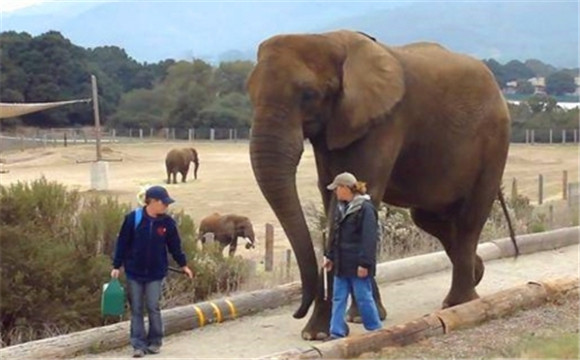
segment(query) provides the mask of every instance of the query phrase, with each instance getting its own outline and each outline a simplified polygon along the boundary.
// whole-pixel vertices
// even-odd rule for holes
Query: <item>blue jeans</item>
[[[374,300],[372,290],[371,277],[368,276],[364,278],[354,277],[344,277],[334,276],[333,289],[332,308],[330,324],[330,337],[344,337],[348,335],[348,329],[345,318],[348,296],[352,293],[357,304],[365,329],[370,331],[382,328],[382,324],[378,312],[376,304]]]
[[[160,302],[162,286],[162,280],[144,282],[127,279],[129,298],[131,306],[130,341],[134,349],[146,350],[148,346],[162,346],[163,326],[160,308]],[[146,334],[144,320],[144,309],[145,305],[147,309],[149,324],[149,330]]]

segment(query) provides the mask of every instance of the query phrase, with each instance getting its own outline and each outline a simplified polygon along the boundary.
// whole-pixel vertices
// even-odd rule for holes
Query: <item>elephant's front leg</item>
[[[237,248],[237,242],[238,240],[236,236],[231,242],[229,246],[229,256],[232,257],[234,256]]]
[[[330,334],[330,321],[332,306],[332,302],[331,302],[333,290],[333,273],[322,270],[319,279],[319,290],[315,299],[313,312],[308,322],[302,331],[302,338],[306,340],[325,340]],[[327,288],[324,287],[324,281],[322,276],[327,275]]]
[[[372,278],[372,282],[371,280],[373,291],[373,295],[377,308],[379,314],[380,320],[385,320],[387,316],[387,311],[382,302],[380,292],[375,278]],[[346,318],[348,322],[358,323],[362,323],[362,318],[359,312],[359,310],[354,297],[354,294],[352,294],[353,300],[347,314]]]

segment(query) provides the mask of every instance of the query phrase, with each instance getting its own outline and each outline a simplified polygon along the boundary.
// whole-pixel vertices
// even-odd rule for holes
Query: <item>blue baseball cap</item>
[[[146,200],[147,198],[152,199],[156,199],[161,201],[166,205],[172,204],[176,201],[170,197],[167,191],[164,187],[160,186],[153,186],[146,190],[145,196]]]

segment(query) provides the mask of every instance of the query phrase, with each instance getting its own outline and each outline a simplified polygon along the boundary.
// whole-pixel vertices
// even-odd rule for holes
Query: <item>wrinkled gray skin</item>
[[[193,148],[181,148],[177,149],[173,149],[167,153],[165,161],[167,176],[167,183],[171,184],[171,177],[173,177],[173,184],[177,184],[176,177],[177,173],[181,173],[182,177],[182,182],[186,182],[188,172],[189,172],[190,163],[194,162],[194,179],[197,179],[197,173],[199,166],[199,160],[197,151]]]
[[[219,242],[222,252],[225,247],[229,246],[229,256],[234,256],[237,248],[238,238],[246,238],[251,241],[245,245],[246,249],[255,248],[255,235],[252,223],[247,217],[233,214],[222,215],[215,213],[204,218],[200,223],[198,235],[198,239],[203,245],[206,241],[205,235],[208,233],[214,233],[214,241]]]
[[[360,33],[345,31],[319,34],[275,36],[260,43],[256,65],[248,79],[247,87],[254,110],[250,146],[251,163],[258,185],[280,222],[291,244],[299,266],[302,284],[302,302],[294,317],[304,317],[314,301],[314,310],[302,333],[303,339],[321,339],[328,335],[331,304],[322,297],[322,282],[311,239],[296,189],[296,172],[306,138],[310,140],[315,156],[319,188],[328,219],[333,219],[337,200],[325,187],[338,174],[347,170],[367,184],[368,192],[376,207],[382,202],[410,209],[415,224],[441,242],[453,265],[451,287],[443,302],[443,308],[478,298],[475,288],[483,276],[484,266],[476,251],[480,233],[495,200],[498,196],[509,145],[510,121],[507,106],[493,75],[481,61],[451,52],[436,44],[420,43],[390,48]],[[382,316],[386,314],[376,290],[375,296]]]

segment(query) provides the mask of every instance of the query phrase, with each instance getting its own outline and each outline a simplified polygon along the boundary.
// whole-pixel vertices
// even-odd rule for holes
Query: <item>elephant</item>
[[[206,233],[214,233],[214,241],[219,242],[221,252],[225,247],[229,246],[229,257],[234,256],[236,252],[238,237],[249,239],[245,246],[246,249],[255,248],[255,235],[252,223],[248,217],[234,214],[221,215],[216,212],[202,219],[199,226],[198,239],[204,245],[206,241]]]
[[[409,209],[415,225],[439,239],[453,265],[451,287],[442,304],[445,308],[478,298],[475,288],[483,276],[484,265],[476,250],[480,234],[494,201],[499,197],[506,215],[513,244],[518,250],[500,186],[508,152],[511,121],[506,103],[493,75],[483,63],[466,55],[455,53],[436,43],[422,42],[399,46],[388,46],[363,33],[345,30],[314,34],[283,34],[272,36],[259,44],[256,63],[245,82],[253,110],[249,152],[253,174],[262,193],[281,224],[296,256],[302,284],[302,300],[293,317],[303,319],[314,302],[314,309],[301,334],[304,340],[320,340],[328,337],[331,303],[322,296],[322,277],[296,187],[296,171],[307,139],[314,153],[319,189],[332,233],[337,198],[325,188],[338,173],[348,171],[367,184],[368,193],[377,208],[381,202]],[[381,318],[387,316],[374,282],[373,287]]]
[[[173,176],[173,183],[176,184],[176,176],[178,172],[182,174],[182,182],[186,182],[187,176],[191,162],[195,164],[194,171],[194,178],[197,179],[197,173],[199,166],[199,159],[197,151],[193,148],[179,148],[177,149],[172,149],[167,153],[165,161],[167,176],[167,183],[171,184],[171,176]]]

